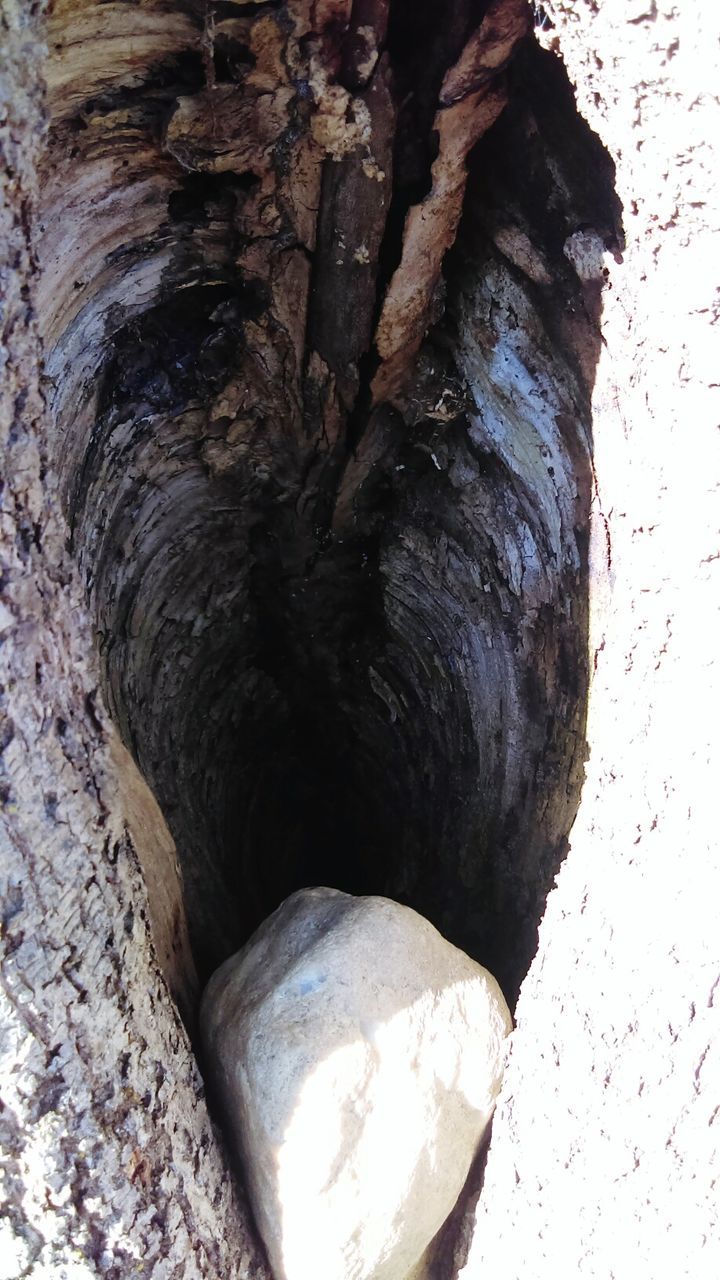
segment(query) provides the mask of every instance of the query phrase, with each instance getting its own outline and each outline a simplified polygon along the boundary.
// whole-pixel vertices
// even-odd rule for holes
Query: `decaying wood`
[[[507,103],[507,91],[499,76],[509,62],[518,42],[529,32],[529,10],[524,0],[494,0],[476,31],[471,36],[454,66],[447,71],[441,86],[438,109],[433,126],[438,138],[438,155],[432,166],[432,188],[421,204],[410,209],[406,221],[401,262],[390,283],[383,305],[375,343],[382,362],[373,382],[373,398],[378,402],[399,397],[412,371],[414,360],[433,317],[433,300],[446,252],[454,242],[462,209],[467,172],[466,163],[469,152],[496,119]]]
[[[171,20],[167,45],[153,8],[124,12],[129,45],[112,78],[107,45],[118,41],[121,15],[113,6],[71,5],[54,13],[50,134],[42,175],[40,309],[55,426],[52,452],[60,472],[74,548],[96,620],[108,704],[124,738],[160,801],[183,861],[193,943],[203,971],[228,952],[293,874],[291,853],[275,889],[259,888],[243,860],[264,864],[255,842],[276,837],[242,829],[275,775],[262,764],[268,745],[248,757],[241,727],[269,697],[263,733],[289,743],[316,706],[339,708],[319,734],[336,763],[350,752],[347,787],[363,788],[349,778],[367,753],[352,746],[362,705],[407,677],[384,673],[382,610],[368,604],[381,570],[373,495],[403,485],[402,432],[384,400],[409,405],[408,421],[460,422],[470,405],[459,375],[449,395],[443,360],[409,386],[424,332],[443,315],[436,285],[462,209],[468,151],[507,101],[502,79],[513,49],[527,32],[526,8],[508,0],[483,14],[465,0],[429,19],[427,56],[405,67],[387,2],[315,5],[297,1]],[[446,752],[431,733],[420,758]],[[422,173],[431,191],[419,203],[412,192]],[[237,800],[227,782],[236,756],[239,772]],[[308,804],[314,785],[308,766],[302,788]],[[434,470],[433,446],[415,454]],[[383,829],[381,843],[391,848],[398,836]]]

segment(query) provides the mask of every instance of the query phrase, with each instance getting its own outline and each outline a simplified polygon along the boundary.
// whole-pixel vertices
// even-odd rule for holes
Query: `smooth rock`
[[[277,1280],[402,1280],[412,1269],[455,1204],[492,1111],[499,1087],[511,1018],[498,984],[488,972],[446,941],[429,922],[410,909],[381,897],[354,897],[325,887],[296,892],[259,928],[248,944],[213,975],[202,1000],[201,1027],[208,1072],[216,1087],[227,1130],[244,1167],[255,1216]]]

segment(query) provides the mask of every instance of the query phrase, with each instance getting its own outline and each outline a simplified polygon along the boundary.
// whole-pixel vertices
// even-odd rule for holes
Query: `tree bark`
[[[464,1277],[562,1274],[712,1277],[720,1267],[717,1108],[720,1038],[717,990],[720,954],[713,910],[720,890],[720,861],[710,799],[716,767],[717,627],[717,283],[708,267],[718,238],[716,48],[707,41],[716,19],[708,3],[683,13],[667,3],[578,5],[552,0],[543,39],[558,45],[576,88],[579,108],[615,158],[627,236],[622,262],[608,261],[602,320],[603,345],[593,395],[594,473],[590,592],[590,651],[593,670],[587,728],[590,757],[569,853],[549,898],[537,952],[517,1005],[517,1029]]]
[[[199,982],[292,887],[318,879],[411,902],[497,973],[517,1008],[517,1028],[484,1178],[437,1251],[436,1276],[716,1276],[720,1269],[716,1199],[719,958],[714,917],[720,870],[711,814],[717,564],[713,253],[717,224],[717,77],[709,2],[682,16],[668,4],[464,3],[435,8],[371,0],[229,6],[34,3],[4,0],[0,73],[2,328],[2,756],[0,1117],[5,1210],[0,1245],[8,1276],[267,1277],[241,1188],[210,1118],[192,1045]]]
[[[48,465],[48,428],[35,304],[39,268],[34,245],[38,158],[43,139],[43,47],[32,8],[12,3],[3,5],[0,132],[4,177],[0,238],[3,248],[3,371],[0,400],[3,459],[2,528],[2,827],[0,853],[2,917],[0,1078],[2,1153],[1,1267],[6,1277],[46,1276],[267,1276],[205,1106],[202,1079],[158,960],[186,995],[191,985],[180,954],[170,957],[162,910],[155,919],[157,946],[152,943],[146,886],[138,861],[139,844],[171,898],[177,875],[160,822],[133,764],[123,763],[134,775],[121,782],[122,747],[115,744],[98,694],[98,674],[76,571],[65,550],[66,532],[57,504],[56,481]]]

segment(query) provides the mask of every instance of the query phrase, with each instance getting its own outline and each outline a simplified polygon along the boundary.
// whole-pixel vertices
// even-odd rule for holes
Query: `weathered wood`
[[[145,856],[148,881],[162,868],[163,896],[173,896],[172,852],[141,814],[149,805],[132,762],[126,762],[127,783],[138,797],[130,813],[120,800],[109,750],[110,730],[98,695],[98,676],[76,572],[64,548],[66,533],[57,505],[56,481],[47,459],[48,424],[41,386],[41,347],[35,312],[38,265],[34,242],[38,153],[43,140],[42,85],[43,50],[23,5],[3,6],[0,76],[0,150],[4,173],[0,217],[3,270],[3,373],[0,389],[2,592],[2,760],[0,848],[0,1142],[1,1264],[8,1277],[72,1274],[78,1277],[267,1276],[243,1220],[243,1212],[205,1108],[203,1087],[190,1045],[157,960],[162,956],[181,1000],[190,989],[182,955],[168,955],[166,933],[151,941],[150,908],[138,854]]]
[[[517,788],[478,787],[478,780],[514,768],[497,657],[482,651],[501,618],[525,611],[521,578],[515,574],[505,604],[479,589],[470,567],[444,585],[430,529],[464,561],[474,540],[497,547],[527,539],[519,507],[500,506],[488,525],[500,476],[472,454],[464,373],[434,343],[417,377],[411,371],[425,331],[443,315],[439,275],[462,209],[468,150],[506,102],[497,78],[527,27],[527,10],[509,2],[483,15],[459,0],[445,17],[428,10],[420,29],[426,55],[408,60],[384,5],[330,7],[324,17],[303,2],[211,16],[163,61],[162,41],[146,14],[138,19],[138,65],[119,62],[117,82],[107,81],[104,7],[83,11],[83,31],[98,42],[102,74],[88,76],[93,97],[72,120],[56,98],[43,168],[41,323],[47,342],[58,461],[75,550],[97,624],[109,709],[162,805],[183,862],[194,951],[204,974],[231,951],[273,904],[304,879],[326,878],[408,896],[453,935],[459,865],[466,857],[476,902],[457,940],[472,949],[495,944],[485,877],[505,823],[524,844],[531,818],[517,819]],[[585,396],[557,362],[555,368],[571,448]],[[524,914],[532,937],[535,886],[519,908],[509,852],[500,916]],[[545,602],[554,601],[567,557],[580,569],[571,525],[549,576]],[[459,488],[441,475],[447,433],[454,433],[467,478]],[[556,846],[568,823],[566,799],[556,809],[544,801],[550,827],[533,847]],[[393,396],[406,418],[372,402],[393,349]],[[415,623],[414,618],[437,611],[448,585],[460,624]],[[543,740],[552,699],[516,710]],[[345,865],[326,866],[324,851],[345,830],[353,831]],[[407,591],[408,555],[425,601],[397,609]],[[429,781],[454,797],[447,816],[430,800]],[[298,817],[280,813],[271,792],[287,787]],[[408,102],[428,134],[408,144]],[[575,734],[583,700],[580,680],[566,720]],[[435,670],[438,684],[419,695],[415,683],[421,670]],[[334,770],[328,817],[318,780]],[[418,201],[416,176],[425,164],[430,193]],[[587,468],[581,430],[571,471]],[[564,798],[569,783],[560,767],[555,786]],[[440,154],[431,162],[433,129],[438,128]],[[70,55],[57,29],[65,69]],[[582,605],[569,631],[582,629]]]

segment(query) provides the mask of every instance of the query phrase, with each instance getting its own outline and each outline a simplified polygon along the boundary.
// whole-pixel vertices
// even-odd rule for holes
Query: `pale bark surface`
[[[462,1277],[553,1279],[567,1275],[640,1280],[675,1277],[709,1280],[720,1273],[720,1222],[718,1217],[720,1037],[719,848],[715,816],[718,679],[718,317],[717,277],[718,189],[717,17],[714,5],[556,3],[544,5],[556,25],[543,38],[558,39],[584,114],[616,158],[618,191],[625,210],[627,245],[621,264],[608,258],[602,325],[604,344],[592,403],[596,489],[590,593],[593,674],[588,725],[590,760],[570,850],[542,922],[539,951],[521,991],[512,1056],[499,1108],[469,1262]]]

